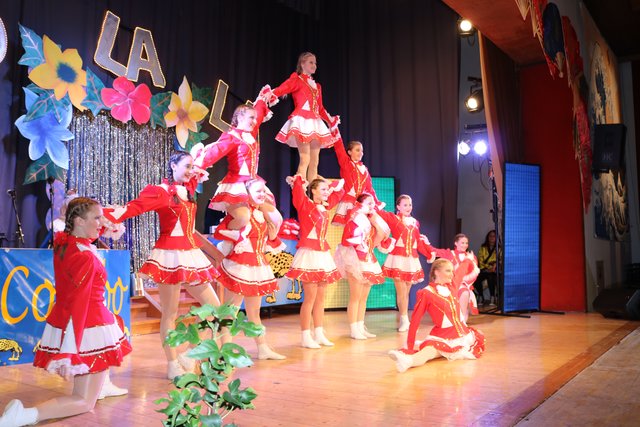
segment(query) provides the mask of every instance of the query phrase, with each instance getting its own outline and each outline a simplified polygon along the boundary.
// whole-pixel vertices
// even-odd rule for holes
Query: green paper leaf
[[[166,123],[164,119],[164,116],[168,110],[171,99],[172,92],[164,92],[153,95],[150,103],[151,115],[149,123],[154,130],[157,126],[161,126],[162,128],[166,128]]]
[[[24,185],[30,184],[39,181],[46,181],[50,176],[64,183],[66,181],[65,170],[55,164],[50,158],[46,152],[42,157],[32,163],[27,169],[25,176]]]
[[[183,375],[174,379],[174,382],[177,388],[183,388],[195,383],[196,385],[200,386],[199,376],[193,373],[187,373]]]
[[[38,95],[38,99],[33,104],[25,116],[24,122],[27,122],[43,116],[49,112],[53,112],[58,122],[61,122],[66,110],[70,106],[70,101],[68,95],[57,101],[53,90],[44,89],[34,84],[31,84],[26,87]]]
[[[196,347],[190,350],[189,355],[194,358],[201,359],[218,359],[220,355],[220,350],[217,344],[212,340],[205,340]]]
[[[226,362],[233,366],[233,367],[240,368],[251,366],[254,364],[251,359],[246,352],[245,349],[237,344],[231,343],[225,343],[220,350],[220,353]],[[230,389],[234,386],[235,381],[228,385]]]
[[[211,414],[213,415],[204,415],[200,416],[200,421],[204,427],[221,427],[222,425],[222,418],[220,415],[216,414]]]
[[[200,88],[192,82],[191,86],[192,94],[192,99],[201,103],[208,108],[212,105],[213,101],[213,95],[214,97],[213,89],[208,87],[204,87]]]
[[[232,324],[229,331],[232,336],[235,336],[242,332],[248,337],[256,337],[264,334],[264,328],[262,325],[258,325],[248,321],[245,314],[243,312],[239,312],[237,316],[237,321]]]
[[[86,69],[86,77],[87,81],[86,92],[87,94],[81,105],[90,109],[94,116],[97,116],[102,109],[109,110],[109,108],[105,106],[101,98],[101,90],[106,87],[97,75],[95,75],[88,66]]]
[[[207,133],[203,132],[195,132],[189,131],[189,136],[185,145],[185,151],[189,152],[193,146],[202,141],[206,140],[209,136]]]
[[[22,41],[22,45],[26,53],[18,60],[18,64],[30,67],[35,67],[45,62],[43,51],[43,43],[42,38],[30,29],[19,24],[19,28]]]

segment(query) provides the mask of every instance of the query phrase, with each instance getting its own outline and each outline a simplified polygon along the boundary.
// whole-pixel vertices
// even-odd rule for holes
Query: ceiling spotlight
[[[487,143],[483,140],[479,140],[474,144],[473,148],[475,153],[480,156],[484,155],[487,152],[488,148]]]
[[[461,140],[458,144],[458,152],[460,155],[465,156],[470,153],[471,148],[468,140]]]
[[[466,98],[465,102],[465,106],[468,112],[473,113],[482,111],[484,107],[483,96],[483,92],[482,88],[473,90],[472,88],[470,95]]]
[[[472,24],[468,19],[464,19],[460,18],[458,21],[457,25],[458,33],[459,35],[464,37],[473,35],[476,31]]]

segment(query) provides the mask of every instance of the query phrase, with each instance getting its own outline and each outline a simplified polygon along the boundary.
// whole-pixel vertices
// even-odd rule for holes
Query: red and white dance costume
[[[344,180],[334,181],[329,188],[331,192],[326,204],[313,202],[305,193],[304,180],[297,174],[293,179],[292,193],[293,197],[293,204],[297,211],[300,227],[298,244],[296,253],[292,262],[291,268],[286,277],[303,282],[318,283],[322,282],[331,283],[341,278],[333,258],[330,252],[330,247],[326,239],[329,222],[328,210],[332,209],[338,202],[344,194]]]
[[[485,350],[485,337],[480,331],[466,325],[461,315],[461,309],[457,296],[457,292],[462,283],[464,276],[469,274],[476,268],[470,259],[465,261],[461,262],[453,277],[452,283],[446,284],[438,284],[433,282],[417,292],[417,301],[412,315],[407,338],[407,347],[401,351],[407,354],[414,354],[428,346],[433,347],[441,355],[450,360],[469,359],[477,359]],[[418,350],[414,349],[416,334],[425,311],[429,314],[435,326],[431,330],[425,339],[421,343]]]
[[[253,107],[257,114],[255,126],[251,132],[233,128],[223,133],[217,141],[206,146],[198,153],[194,153],[194,165],[203,169],[208,168],[226,156],[228,165],[228,171],[224,178],[218,183],[218,187],[209,205],[210,209],[227,212],[230,206],[249,202],[249,197],[244,182],[257,178],[263,180],[257,173],[259,160],[260,146],[257,136],[261,123],[265,121],[265,117],[271,113],[263,99],[259,97]],[[267,202],[275,207],[275,199],[270,190],[266,188],[268,197]]]
[[[262,212],[254,206],[250,204],[250,222],[240,230],[233,230],[228,228],[229,223],[234,219],[231,215],[227,215],[217,227],[214,233],[214,238],[231,243],[232,248],[224,249],[220,247],[225,256],[220,266],[220,274],[218,281],[227,289],[233,293],[248,297],[267,295],[278,289],[277,282],[269,263],[265,256],[266,252],[279,252],[285,247],[278,238],[269,242],[268,224]]]
[[[480,272],[477,259],[474,254],[472,263],[474,268],[464,275],[460,282],[460,286],[458,290],[458,299],[465,293],[469,293],[469,308],[472,314],[476,315],[479,314],[477,300],[473,291],[473,284]],[[428,258],[428,262],[432,262],[436,258],[443,258],[452,262],[455,271],[457,271],[463,261],[467,259],[467,252],[461,251],[454,249],[441,249],[428,245],[428,252],[432,255]]]
[[[170,183],[165,179],[161,185],[149,185],[143,189],[138,198],[129,202],[123,207],[104,209],[104,216],[111,222],[118,223],[146,212],[153,211],[158,213],[160,224],[160,234],[148,260],[143,264],[139,271],[140,275],[145,276],[157,283],[169,285],[176,285],[180,284],[197,285],[212,282],[218,277],[219,273],[200,249],[200,244],[194,237],[197,204],[188,198],[188,192],[193,195],[198,182],[195,177],[184,184]]]
[[[54,265],[56,301],[47,319],[42,338],[35,353],[34,366],[43,368],[52,373],[57,373],[62,376],[91,374],[106,370],[111,366],[120,366],[124,356],[131,352],[131,347],[124,334],[123,325],[119,325],[114,315],[105,307],[104,294],[107,275],[104,263],[90,239],[77,237],[63,232],[55,234],[54,247]]]
[[[343,225],[347,223],[348,215],[350,211],[356,203],[356,199],[360,194],[365,193],[372,195],[378,209],[382,209],[385,205],[378,200],[374,190],[371,177],[367,168],[362,161],[353,161],[345,149],[342,138],[341,138],[333,145],[340,168],[340,177],[345,180],[345,193],[337,208],[331,223],[337,225]]]
[[[432,254],[431,247],[427,245],[420,237],[420,224],[415,218],[380,210],[377,212],[390,228],[392,237],[396,240],[394,248],[389,253],[382,268],[383,274],[387,277],[399,280],[413,284],[423,282],[424,280],[424,273],[418,257],[418,252],[424,255],[428,258],[432,258]]]
[[[372,225],[368,215],[358,212],[352,214],[343,231],[341,243],[337,246],[334,257],[337,267],[343,278],[347,278],[347,273],[349,273],[360,282],[367,282],[370,284],[380,284],[386,281],[377,259],[374,254],[374,238],[376,234],[376,230]],[[393,243],[393,239],[387,238],[378,246],[383,250],[392,251]],[[357,205],[352,210],[357,210],[359,206]]]
[[[321,148],[330,148],[337,140],[331,133],[327,123],[331,127],[337,126],[339,120],[337,116],[332,119],[324,107],[322,101],[322,88],[309,74],[294,72],[286,81],[272,91],[275,96],[280,97],[287,94],[291,94],[294,104],[294,110],[277,135],[275,140],[293,147],[298,147],[298,144],[307,144],[315,140],[320,143]]]

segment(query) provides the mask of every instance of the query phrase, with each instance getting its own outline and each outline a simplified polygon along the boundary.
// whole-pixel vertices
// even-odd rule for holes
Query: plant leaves
[[[231,343],[225,343],[222,347],[220,351],[221,355],[225,361],[234,367],[238,368],[247,367],[253,365],[253,362],[247,353],[245,349],[237,344]],[[233,381],[229,386],[230,389],[234,383]]]
[[[81,105],[90,109],[93,115],[97,116],[102,109],[109,110],[102,101],[101,94],[101,90],[106,87],[97,75],[95,75],[88,66],[86,69],[86,78],[87,82],[86,89],[86,96]]]
[[[220,358],[220,350],[218,346],[215,341],[211,340],[203,340],[199,345],[194,348],[190,350],[189,354],[192,358],[201,359],[212,359],[214,360]]]
[[[193,373],[187,373],[181,376],[174,379],[174,384],[179,388],[184,388],[194,383],[199,386],[203,386],[201,385],[199,376]]]
[[[18,64],[30,67],[35,67],[45,62],[42,38],[30,29],[19,24],[19,28],[22,41],[22,45],[26,53],[19,59]]]
[[[222,418],[220,415],[216,414],[211,414],[213,415],[201,415],[200,417],[200,421],[204,427],[221,427],[222,425]]]
[[[191,85],[192,95],[192,99],[201,103],[208,108],[212,105],[214,96],[212,88],[206,87],[199,88],[196,84],[192,82]]]
[[[188,331],[185,336],[186,336],[187,340],[192,344],[197,344],[201,341],[197,327],[193,324],[188,325]]]
[[[171,91],[165,92],[158,93],[152,96],[150,104],[151,114],[149,125],[155,130],[157,126],[161,126],[162,128],[166,128],[166,123],[164,117],[168,109],[171,99],[172,92]]]
[[[58,166],[52,161],[46,152],[42,157],[32,163],[27,169],[23,185],[31,184],[40,181],[46,181],[50,176],[61,182],[66,182],[66,177],[65,170]]]
[[[238,312],[236,320],[229,329],[230,335],[235,336],[242,332],[248,337],[256,337],[264,334],[264,327],[261,325],[257,325],[253,323],[248,321],[245,314],[241,312]]]

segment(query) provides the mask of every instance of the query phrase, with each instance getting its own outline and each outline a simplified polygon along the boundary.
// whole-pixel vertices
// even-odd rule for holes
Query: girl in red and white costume
[[[248,320],[258,325],[262,325],[260,314],[262,296],[269,294],[278,289],[277,282],[266,256],[266,252],[278,252],[285,248],[277,237],[277,231],[268,224],[264,215],[260,208],[267,201],[268,195],[264,181],[260,179],[253,179],[245,182],[249,200],[250,215],[248,224],[240,230],[235,230],[230,227],[233,218],[228,214],[217,227],[214,233],[215,238],[223,241],[219,247],[225,256],[220,265],[220,276],[218,280],[231,295],[225,296],[225,300],[239,308],[244,298],[247,316]],[[258,358],[262,360],[268,359],[281,360],[287,358],[276,352],[267,344],[265,333],[255,338],[258,349]]]
[[[114,223],[118,223],[146,212],[153,211],[157,212],[160,223],[160,234],[149,258],[138,271],[140,276],[147,277],[157,283],[162,309],[160,327],[160,337],[168,363],[167,377],[171,379],[193,369],[195,361],[182,355],[178,356],[175,348],[164,344],[167,331],[174,328],[179,306],[181,284],[201,304],[220,305],[219,300],[211,284],[219,274],[208,259],[200,249],[201,245],[195,229],[196,212],[197,206],[193,198],[194,191],[199,181],[205,178],[203,171],[196,172],[193,167],[193,158],[187,152],[177,152],[171,156],[168,165],[167,178],[159,185],[149,185],[143,189],[139,196],[122,207],[105,209],[105,217]]]
[[[0,418],[0,426],[9,427],[31,425],[40,421],[77,415],[90,411],[94,408],[110,366],[120,366],[124,356],[131,352],[131,347],[115,317],[105,306],[104,297],[107,274],[103,262],[92,243],[102,231],[102,208],[98,202],[89,198],[79,197],[69,202],[66,214],[65,231],[56,233],[54,241],[54,267],[56,294],[56,301],[47,319],[43,335],[35,354],[34,365],[74,382],[72,395],[51,399],[32,408],[24,408],[20,400],[11,400]]]
[[[460,283],[458,294],[461,307],[465,308],[463,311],[463,320],[467,322],[470,310],[473,315],[479,314],[477,302],[473,289],[473,285],[480,271],[478,267],[478,261],[472,251],[468,251],[469,245],[468,237],[464,234],[459,233],[454,238],[454,249],[441,249],[431,246],[426,236],[420,236],[424,243],[430,247],[431,259],[442,258],[449,260],[453,265],[456,271],[461,263],[468,258],[472,260],[474,268],[464,275]]]
[[[377,199],[372,183],[371,177],[367,168],[362,161],[364,153],[362,142],[356,141],[350,141],[345,149],[342,138],[337,130],[333,132],[339,140],[333,145],[340,168],[340,175],[345,181],[345,193],[337,208],[332,221],[333,225],[344,225],[348,219],[347,215],[354,205],[357,196],[364,193],[369,194],[374,198],[375,205],[378,209],[382,209],[386,205]]]
[[[469,274],[475,267],[472,258],[472,254],[467,254],[467,258],[460,262],[459,266],[454,275],[454,268],[451,262],[445,259],[439,259],[434,262],[431,268],[429,285],[417,292],[418,299],[412,315],[411,322],[407,338],[407,345],[405,349],[389,351],[389,356],[395,361],[398,372],[403,372],[412,367],[422,366],[429,360],[442,356],[450,360],[471,359],[478,359],[484,351],[485,339],[482,333],[468,326],[461,316],[463,309],[457,297],[457,292],[465,275]],[[421,341],[418,350],[414,349],[416,342],[416,335],[421,319],[425,312],[429,314],[435,326],[431,330],[425,340]]]
[[[334,282],[340,278],[340,274],[337,270],[326,238],[329,222],[328,210],[332,209],[338,202],[344,193],[344,180],[335,181],[331,185],[323,178],[317,178],[309,184],[310,198],[306,194],[306,181],[299,175],[287,178],[287,182],[292,186],[293,204],[297,210],[300,227],[297,249],[290,270],[286,275],[290,280],[298,280],[302,283],[304,291],[304,299],[300,311],[300,322],[302,334],[302,347],[318,349],[320,345],[333,346],[332,342],[326,338],[323,327],[325,291],[328,284]],[[311,334],[311,323],[313,317],[314,338]]]
[[[397,331],[404,332],[409,329],[408,305],[411,286],[424,280],[424,273],[418,257],[418,252],[428,257],[432,257],[431,247],[425,244],[426,236],[420,236],[420,224],[415,218],[411,217],[412,207],[412,200],[410,196],[403,194],[396,199],[396,214],[382,210],[377,212],[389,226],[391,230],[391,234],[396,241],[395,246],[392,251],[388,254],[382,269],[384,275],[394,280],[396,290],[398,311],[400,315],[400,323]]]
[[[280,142],[298,148],[300,159],[296,174],[305,178],[310,182],[317,177],[320,149],[330,147],[337,139],[331,134],[330,129],[336,128],[340,121],[338,116],[332,117],[323,106],[321,86],[311,77],[317,70],[316,56],[308,51],[299,55],[296,71],[284,82],[271,92],[277,97],[291,93],[294,104],[294,110],[275,138]]]
[[[375,210],[375,200],[370,194],[360,194],[356,200],[356,204],[353,209],[343,231],[341,243],[336,249],[334,257],[337,267],[343,278],[347,278],[350,292],[347,313],[352,338],[359,340],[376,337],[376,335],[368,332],[364,324],[367,300],[372,285],[383,283],[385,279],[380,266],[373,252],[375,246],[383,250],[390,251],[393,246],[393,239],[388,238],[388,234],[378,224],[382,223]]]
[[[237,231],[249,223],[250,217],[249,197],[245,184],[248,180],[261,179],[257,174],[259,161],[260,147],[257,137],[260,125],[270,117],[271,113],[267,106],[265,99],[270,96],[270,88],[266,85],[261,91],[253,106],[244,104],[237,107],[233,113],[230,129],[222,134],[217,141],[206,146],[198,144],[191,150],[194,155],[194,164],[201,169],[206,169],[225,157],[227,158],[228,172],[220,182],[216,191],[209,205],[210,209],[227,212],[233,217],[229,227]],[[282,217],[276,208],[273,194],[265,186],[268,200],[259,207],[271,225],[278,230],[282,222]]]

